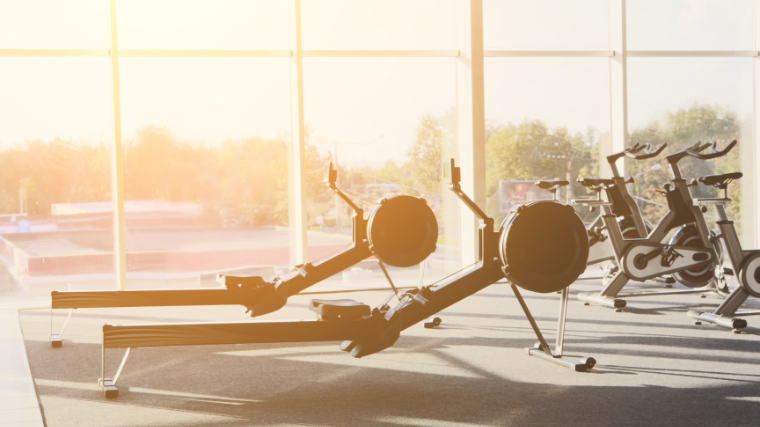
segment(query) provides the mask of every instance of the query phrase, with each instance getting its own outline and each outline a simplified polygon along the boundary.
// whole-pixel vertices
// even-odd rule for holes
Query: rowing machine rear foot
[[[428,329],[434,328],[438,326],[442,323],[442,320],[438,317],[434,317],[433,319],[429,319],[424,322],[423,326]]]
[[[117,398],[119,394],[118,390],[113,382],[109,377],[104,380],[99,378],[99,386],[104,393],[106,398]]]
[[[592,357],[586,357],[579,360],[575,360],[563,357],[563,356],[549,354],[535,347],[526,349],[526,350],[529,355],[538,357],[544,359],[571,369],[577,372],[586,372],[592,369],[596,365],[597,361]]]
[[[54,348],[61,348],[63,343],[61,338],[59,334],[52,333],[50,337],[51,346]]]

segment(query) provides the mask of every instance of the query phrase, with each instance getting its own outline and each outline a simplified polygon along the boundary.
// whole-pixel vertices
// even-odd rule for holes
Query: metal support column
[[[757,247],[760,242],[760,209],[756,206],[760,200],[760,173],[756,173],[760,168],[760,156],[757,149],[760,139],[760,57],[758,53],[760,42],[760,0],[753,0],[752,7],[752,49],[754,56],[752,60],[753,82],[753,120],[752,137],[748,144],[740,144],[741,162],[741,168],[746,177],[740,182],[742,201],[742,227],[741,236],[744,247]],[[750,176],[746,176],[749,171]]]
[[[456,39],[459,56],[456,61],[458,132],[458,140],[459,162],[461,166],[461,187],[483,211],[486,205],[485,142],[484,80],[483,19],[483,0],[457,0],[455,5],[456,9]],[[460,237],[462,265],[470,265],[478,259],[478,220],[471,211],[464,206],[460,206]]]
[[[627,53],[626,30],[626,0],[609,0],[609,37],[610,49],[614,51],[614,55],[609,59],[610,99],[610,140],[609,153],[620,152],[628,146],[627,95]],[[625,177],[627,170],[624,159],[618,163],[618,171]],[[609,176],[610,171],[605,168],[599,171],[605,176]],[[607,162],[600,162],[601,165]]]
[[[110,51],[112,95],[114,141],[111,159],[112,195],[114,206],[113,222],[114,252],[114,270],[116,274],[118,289],[126,289],[127,285],[126,268],[127,270],[125,239],[124,210],[124,173],[122,139],[120,112],[120,90],[116,14],[116,0],[110,0],[109,4],[110,26]]]
[[[290,255],[292,266],[308,262],[307,246],[306,201],[304,172],[305,156],[305,136],[303,112],[303,71],[302,60],[303,56],[301,38],[301,15],[300,0],[289,0],[289,40],[291,52],[290,61],[291,127],[291,142],[288,152],[289,216],[290,242]]]

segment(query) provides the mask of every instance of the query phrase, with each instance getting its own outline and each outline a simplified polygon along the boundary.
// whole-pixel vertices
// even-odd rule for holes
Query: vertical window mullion
[[[307,247],[306,208],[304,170],[305,163],[303,101],[303,79],[301,27],[301,13],[300,0],[289,0],[289,40],[291,52],[290,61],[291,133],[291,142],[288,152],[288,175],[290,250],[291,264],[304,264],[308,260]]]
[[[118,289],[127,289],[127,279],[126,272],[127,268],[125,238],[124,203],[124,173],[122,139],[120,101],[119,71],[115,0],[110,0],[109,5],[110,51],[112,94],[112,104],[114,141],[111,160],[112,194],[114,206],[113,224],[114,252],[114,269],[116,276]]]
[[[751,140],[741,145],[741,153],[748,153],[742,157],[742,168],[745,173],[749,172],[752,176],[740,181],[742,198],[742,224],[752,224],[752,227],[746,226],[742,227],[742,233],[741,240],[745,247],[756,247],[760,242],[760,211],[757,207],[757,203],[760,198],[760,174],[756,173],[760,169],[757,146],[760,141],[760,116],[758,112],[760,108],[760,97],[758,93],[760,89],[760,59],[757,55],[757,51],[760,46],[758,42],[759,29],[758,0],[753,0],[752,7],[752,41],[751,48],[755,56],[752,59],[753,83],[752,81],[753,93],[752,124],[753,128]]]
[[[486,176],[485,143],[483,20],[483,0],[456,0],[456,38],[459,55],[456,62],[459,163],[461,167],[461,188],[484,212],[486,205]],[[478,220],[464,205],[460,204],[460,245],[462,266],[469,265],[478,260],[478,238],[477,234]]]
[[[609,59],[610,69],[610,141],[608,147],[601,147],[600,164],[607,165],[603,159],[606,155],[623,150],[628,144],[627,83],[627,52],[626,29],[626,0],[609,0],[609,24],[610,32],[609,37],[610,49],[614,51],[614,55]],[[623,176],[627,173],[624,159],[622,164],[618,164],[618,169]],[[609,168],[600,168],[601,174],[609,176],[610,172]]]

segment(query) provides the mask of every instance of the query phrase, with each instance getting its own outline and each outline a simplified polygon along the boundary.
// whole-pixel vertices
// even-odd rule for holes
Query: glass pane
[[[566,179],[574,183],[578,176],[595,177],[599,175],[600,144],[609,138],[609,93],[608,60],[603,58],[491,58],[485,62],[485,109],[487,121],[487,214],[502,219],[513,205],[535,199],[552,198],[549,193],[534,186],[533,182],[538,179]],[[587,195],[584,187],[573,183],[559,199],[563,201]],[[576,209],[583,219],[590,221],[594,217],[586,209]]]
[[[608,49],[608,9],[607,0],[575,0],[571,1],[557,0],[484,0],[484,49],[547,49]]]
[[[273,276],[277,270],[290,266],[288,221],[287,148],[289,143],[290,117],[288,60],[284,58],[162,58],[121,59],[123,137],[125,154],[125,210],[133,214],[133,222],[128,217],[126,242],[129,271],[134,272],[128,283],[131,288],[220,286],[215,281],[215,273]]]
[[[111,181],[110,70],[107,58],[0,58],[0,185],[0,300],[28,298],[49,299],[50,290],[102,288],[114,289],[113,262]]]
[[[303,49],[358,49],[362,50],[375,49],[455,49],[454,8],[453,0],[303,0],[301,4],[302,10]]]
[[[119,47],[125,49],[288,49],[288,13],[286,0],[197,0],[193,1],[179,0],[129,0],[117,2]]]
[[[626,2],[627,12],[627,48],[632,50],[752,50],[752,0],[746,0],[638,0]]]
[[[752,151],[752,58],[631,58],[628,62],[629,131],[631,144],[638,142],[668,143],[667,154],[699,142],[719,141],[721,147],[735,138],[740,142],[727,157],[706,161],[689,158],[679,164],[686,180],[709,174],[741,171],[745,174],[742,179],[729,185],[729,196],[734,200],[727,208],[729,216],[734,221],[743,241],[752,241],[752,155],[741,156]],[[643,214],[655,225],[667,209],[665,199],[654,191],[670,179],[667,163],[661,159],[629,163],[629,175],[640,175],[631,190],[634,195],[641,198]],[[700,186],[691,189],[694,195],[700,197],[717,197],[716,189]],[[710,220],[714,220],[714,214],[711,208],[706,214]]]
[[[5,0],[0,3],[0,49],[9,48],[81,49],[107,49],[109,45],[109,25],[108,2],[101,0],[69,0],[65,1],[51,0]]]
[[[309,178],[308,226],[309,260],[313,261],[332,255],[348,247],[352,240],[349,208],[343,201],[337,200],[321,181],[321,172],[326,161],[337,161],[339,173],[338,185],[369,215],[379,198],[402,194],[423,197],[435,212],[439,226],[438,250],[426,261],[425,283],[429,284],[459,269],[459,202],[443,182],[441,161],[456,156],[456,98],[455,63],[453,59],[382,58],[305,58],[304,63],[304,116],[310,130],[308,150],[313,153],[307,171]],[[387,282],[373,257],[330,279],[326,283],[348,283]],[[417,284],[420,268],[388,268],[395,284]]]

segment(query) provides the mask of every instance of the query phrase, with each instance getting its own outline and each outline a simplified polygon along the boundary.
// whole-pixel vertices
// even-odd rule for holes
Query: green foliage
[[[538,120],[525,120],[519,124],[497,125],[490,129],[486,146],[488,211],[489,215],[498,215],[498,192],[499,182],[503,180],[524,180],[557,179],[569,180],[571,184],[567,189],[569,198],[574,198],[577,192],[585,192],[584,188],[574,183],[579,176],[596,176],[598,172],[598,141],[595,131],[589,128],[585,134],[572,134],[564,127],[551,129],[544,123]],[[586,215],[586,210],[579,212]]]
[[[56,138],[48,143],[40,140],[29,141],[16,147],[0,151],[0,213],[19,213],[19,192],[23,193],[26,202],[27,214],[50,214],[50,203],[66,203],[108,201],[110,197],[110,167],[108,151],[103,144],[92,145],[84,142]]]
[[[165,128],[151,125],[138,131],[134,138],[124,143],[125,183],[125,200],[160,200],[201,204],[204,218],[208,224],[219,224],[223,219],[236,224],[250,226],[287,224],[288,212],[287,144],[283,139],[269,140],[254,138],[234,142],[228,141],[213,147],[197,143],[179,141]],[[29,214],[49,214],[53,203],[85,203],[111,200],[111,176],[110,153],[105,144],[93,144],[56,138],[48,142],[36,140],[0,152],[0,213],[19,213],[19,190],[24,194]],[[322,171],[326,159],[308,144],[306,150],[306,167]],[[321,173],[306,180],[306,196],[325,191]]]
[[[427,115],[420,118],[416,131],[416,137],[406,154],[408,161],[405,168],[408,173],[403,182],[406,187],[422,192],[438,192],[442,173],[442,141],[444,131],[442,127],[441,120],[432,116]]]
[[[203,206],[204,218],[211,224],[224,220],[241,225],[286,225],[288,221],[288,153],[288,138],[268,140],[253,138],[212,146],[177,140],[166,128],[148,125],[125,143],[125,191],[127,200],[161,200],[197,203]],[[24,193],[29,214],[48,214],[52,203],[110,201],[110,153],[105,144],[94,144],[57,138],[47,142],[36,140],[0,152],[0,213],[16,213],[19,209],[19,193]],[[579,176],[599,176],[599,151],[601,136],[592,129],[574,134],[563,127],[551,128],[539,120],[526,120],[517,124],[488,124],[486,151],[488,208],[497,206],[499,180],[566,179],[572,181],[568,197],[581,196],[586,190],[574,183]],[[452,209],[459,203],[442,186],[442,161],[456,156],[457,112],[452,109],[441,117],[425,116],[420,118],[403,166],[389,160],[378,169],[365,167],[339,171],[341,187],[351,190],[365,205],[372,204],[377,194],[360,194],[367,183],[399,183],[402,193],[425,194],[437,212]],[[668,114],[661,120],[631,131],[630,143],[668,144],[668,153],[691,146],[699,141],[719,141],[721,146],[740,137],[742,126],[735,114],[718,106],[696,104]],[[309,224],[335,206],[333,193],[323,184],[324,165],[330,160],[330,153],[321,153],[310,140],[311,132],[307,132],[303,170]],[[666,163],[661,158],[648,161],[628,161],[628,175],[640,175],[631,189],[633,194],[651,202],[642,203],[642,209],[650,222],[657,222],[664,213],[665,199],[652,192],[670,179]],[[686,178],[740,170],[741,150],[737,146],[729,156],[715,161],[684,160],[682,170]],[[741,202],[737,184],[732,184],[731,197],[735,200],[728,208],[730,217],[740,219]],[[715,196],[716,190],[700,186],[692,191],[699,197]],[[452,220],[446,227],[457,227],[454,215]]]
[[[670,153],[690,147],[699,142],[708,142],[717,141],[720,150],[730,141],[741,137],[742,126],[734,113],[716,105],[695,104],[668,114],[660,121],[632,131],[629,137],[631,145],[638,143],[650,143],[655,147],[667,142],[666,152]],[[632,188],[632,193],[656,203],[643,203],[642,210],[646,218],[655,224],[667,210],[665,198],[653,192],[671,179],[666,161],[661,157],[657,159],[642,161],[627,160],[629,175],[635,176],[641,174]],[[684,178],[688,180],[701,176],[736,171],[740,171],[741,146],[737,145],[727,156],[707,161],[688,158],[678,163]],[[727,208],[728,215],[740,226],[741,212],[741,194],[738,182],[729,186],[730,194],[733,201]],[[717,197],[717,189],[701,185],[690,189],[694,197]],[[658,163],[660,168],[654,169]],[[710,210],[707,215],[713,215]]]
[[[287,146],[283,141],[254,139],[246,139],[235,143],[228,140],[215,150],[217,173],[209,177],[209,182],[218,182],[221,191],[219,203],[229,217],[236,219],[239,225],[250,226],[269,224],[287,224],[287,194],[282,197],[283,189],[287,192]]]

